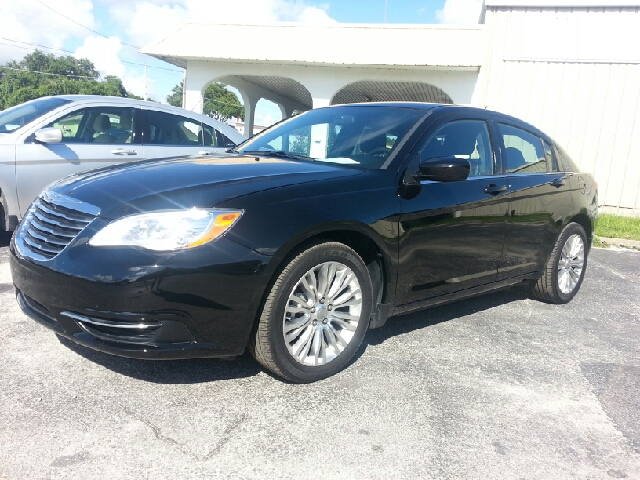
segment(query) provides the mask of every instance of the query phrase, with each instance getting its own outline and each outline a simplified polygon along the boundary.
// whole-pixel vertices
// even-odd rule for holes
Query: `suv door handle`
[[[207,151],[201,150],[203,151],[198,151],[198,155],[211,155],[215,153],[216,152],[211,151]]]
[[[560,187],[565,185],[564,179],[567,177],[561,177],[559,178],[554,178],[550,183],[549,181],[549,185],[556,187]]]
[[[495,184],[489,184],[484,190],[485,193],[493,195],[497,195],[501,193],[505,192],[509,189],[507,185],[503,185],[499,187]]]
[[[137,151],[135,150],[126,150],[122,148],[117,148],[119,149],[112,150],[110,154],[122,156],[137,155]]]

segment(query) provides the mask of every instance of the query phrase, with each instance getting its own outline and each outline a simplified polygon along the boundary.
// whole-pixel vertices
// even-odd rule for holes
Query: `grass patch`
[[[594,236],[592,245],[595,247],[608,248],[609,246],[609,245],[600,240],[600,238],[596,236]]]
[[[601,237],[617,238],[640,241],[640,218],[625,217],[607,214],[603,214],[599,216],[595,234]]]

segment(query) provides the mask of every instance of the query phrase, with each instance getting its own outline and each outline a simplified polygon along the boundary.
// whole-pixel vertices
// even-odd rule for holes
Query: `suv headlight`
[[[214,240],[222,235],[237,222],[244,211],[216,209],[200,209],[194,208],[189,210],[171,211],[164,211],[133,215],[114,221],[95,234],[88,243],[93,246],[137,246],[156,251],[184,249],[198,246]]]

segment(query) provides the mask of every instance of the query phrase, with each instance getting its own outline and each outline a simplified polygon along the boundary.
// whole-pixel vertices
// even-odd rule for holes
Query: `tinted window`
[[[203,124],[203,141],[205,146],[216,147],[220,148],[229,147],[234,147],[236,144],[223,134],[217,130],[207,124]]]
[[[483,120],[458,120],[444,125],[437,130],[420,150],[420,162],[434,158],[453,157],[467,159],[471,165],[470,176],[493,175],[493,157],[487,125]]]
[[[556,157],[551,148],[549,144],[543,140],[543,144],[545,155],[547,162],[547,171],[551,172],[555,172],[559,171],[558,162]]]
[[[559,168],[561,170],[571,171],[574,172],[580,172],[576,165],[563,148],[556,144],[554,150],[556,154],[556,158],[558,158]]]
[[[552,161],[548,161],[543,148],[543,142],[539,137],[519,128],[504,124],[499,124],[499,130],[502,137],[504,146],[503,155],[503,168],[507,173],[518,174],[525,174],[547,172],[553,171]]]
[[[391,161],[394,151],[411,129],[428,112],[409,108],[370,106],[340,106],[323,109],[313,110],[286,120],[256,135],[244,144],[241,153],[255,151],[281,151],[288,154],[311,158],[315,160],[367,168],[381,168]]]
[[[182,145],[193,146],[202,145],[202,127],[200,122],[184,117],[156,111],[146,111],[147,125],[148,132],[145,136],[143,143],[155,145]]]
[[[10,133],[27,124],[39,117],[71,101],[58,98],[46,98],[32,101],[16,106],[10,108],[0,112],[0,133]]]
[[[134,123],[133,108],[113,107],[91,107],[72,112],[50,123],[48,127],[59,128],[62,132],[62,143],[120,144],[134,143]]]

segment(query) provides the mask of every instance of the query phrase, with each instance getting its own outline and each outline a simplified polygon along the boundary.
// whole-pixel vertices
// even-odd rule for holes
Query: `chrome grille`
[[[22,255],[40,260],[48,260],[54,257],[62,251],[95,217],[100,210],[93,206],[62,195],[51,192],[44,192],[31,206],[17,233],[16,245]]]

